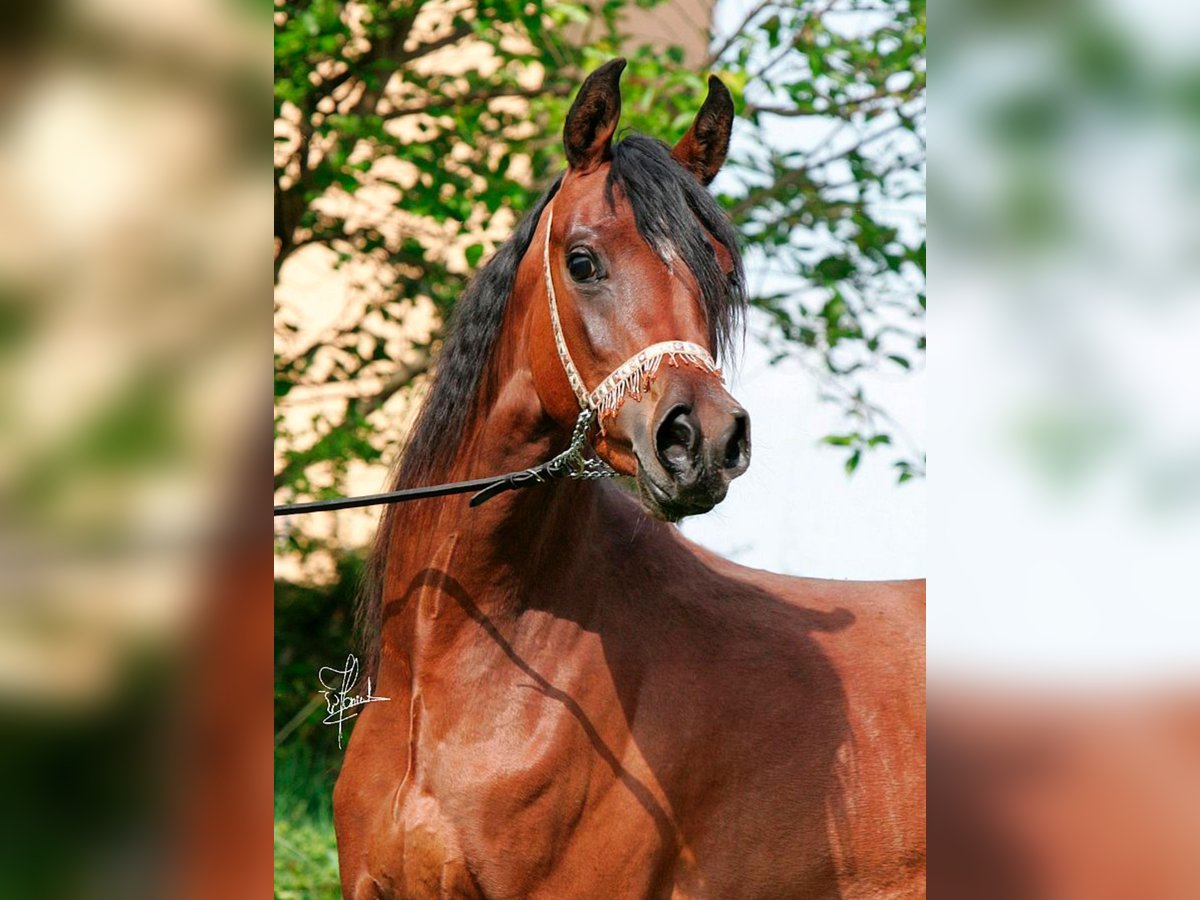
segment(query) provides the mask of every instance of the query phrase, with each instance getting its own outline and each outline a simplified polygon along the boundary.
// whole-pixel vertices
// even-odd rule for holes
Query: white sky
[[[818,444],[819,438],[841,428],[836,408],[819,402],[813,380],[795,360],[768,366],[766,351],[750,338],[740,368],[726,384],[751,415],[752,459],[748,472],[732,484],[727,499],[709,514],[684,521],[684,534],[742,564],[795,575],[865,579],[923,577],[926,571],[925,480],[915,479],[897,487],[889,451],[868,455],[851,478],[844,473],[844,451]],[[868,390],[921,447],[925,446],[924,375],[920,373],[893,380],[878,375],[864,380]]]
[[[752,459],[748,472],[732,485],[727,499],[710,514],[684,521],[685,535],[743,564],[789,574],[851,579],[911,578],[926,575],[926,482],[919,478],[898,486],[889,448],[866,455],[852,478],[844,471],[845,450],[818,444],[823,435],[848,431],[835,406],[818,401],[816,381],[795,360],[768,366],[768,352],[749,336],[738,370],[728,375],[726,384],[751,415]],[[875,372],[862,377],[866,395],[889,413],[918,448],[925,449],[925,377],[920,366],[917,372],[892,376]],[[818,142],[825,134],[820,122],[796,118],[767,118],[772,143],[803,147]],[[715,9],[715,29],[719,35],[736,26],[752,5],[744,0],[722,0]],[[735,126],[732,153],[744,150],[748,134]],[[747,260],[750,285],[758,283],[752,260]],[[730,187],[723,172],[715,187]]]

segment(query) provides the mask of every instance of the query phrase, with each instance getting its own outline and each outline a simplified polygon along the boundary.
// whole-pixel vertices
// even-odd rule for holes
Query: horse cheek
[[[530,364],[534,385],[543,407],[549,416],[561,426],[569,430],[579,415],[579,406],[557,354],[548,314],[533,317],[527,344],[530,348]]]

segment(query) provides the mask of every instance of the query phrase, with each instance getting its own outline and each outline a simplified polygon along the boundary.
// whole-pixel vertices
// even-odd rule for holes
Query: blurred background
[[[266,549],[266,485],[254,489],[251,474],[266,463],[266,238],[271,219],[267,188],[265,121],[269,69],[267,16],[250,5],[191,0],[144,4],[105,0],[66,0],[6,7],[0,33],[0,596],[0,896],[12,898],[222,896],[221,887],[254,874],[246,855],[267,856],[270,619],[266,571],[245,569],[244,555],[258,539]],[[260,731],[258,762],[237,754]],[[241,803],[248,811],[225,822],[220,813]],[[261,536],[248,526],[247,505],[260,517]]]
[[[1200,552],[1200,36],[1200,5],[1170,0],[1093,2],[943,3],[934,16],[930,221],[935,251],[929,279],[936,310],[930,321],[935,349],[929,370],[929,608],[930,839],[937,852],[930,876],[936,897],[1173,898],[1200,897],[1200,593],[1194,571]]]
[[[930,664],[933,671],[981,670],[1058,677],[1200,677],[1200,591],[1188,576],[1200,546],[1200,107],[1200,59],[1194,51],[1200,20],[1196,5],[1157,1],[1143,4],[1074,5],[996,12],[988,4],[958,5],[945,13],[946,37],[934,51],[944,73],[931,207],[934,235],[942,247],[935,275],[942,306],[931,330],[944,332],[930,382],[931,441],[943,463],[931,486],[934,565],[931,569]]]

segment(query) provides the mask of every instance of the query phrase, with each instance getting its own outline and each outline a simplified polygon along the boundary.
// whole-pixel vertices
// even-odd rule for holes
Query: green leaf
[[[858,437],[857,435],[829,435],[821,438],[821,443],[836,446],[849,446],[853,444]]]
[[[845,470],[848,475],[852,475],[858,467],[861,461],[861,450],[855,449],[845,461]]]

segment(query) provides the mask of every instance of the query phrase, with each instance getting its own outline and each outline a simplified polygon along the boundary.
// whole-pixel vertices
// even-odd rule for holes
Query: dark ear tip
[[[713,103],[718,103],[731,109],[733,106],[733,101],[731,93],[718,76],[714,74],[710,74],[708,78],[708,95],[704,104]]]
[[[619,79],[628,62],[623,58],[616,58],[605,63],[589,74],[581,86],[567,114],[563,129],[564,147],[569,167],[581,172],[588,172],[611,154],[610,143],[620,115],[621,103]]]
[[[600,88],[607,91],[619,92],[619,83],[620,77],[627,64],[626,58],[616,58],[605,63],[594,70],[585,78],[579,92],[579,98]]]
[[[597,78],[608,78],[614,80],[618,79],[627,65],[627,60],[621,56],[605,63],[592,72],[588,79]]]

